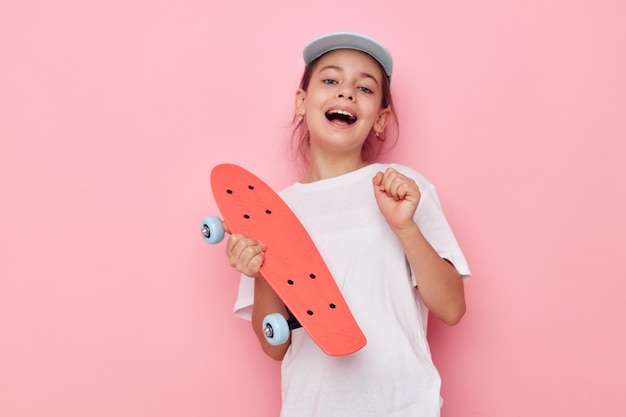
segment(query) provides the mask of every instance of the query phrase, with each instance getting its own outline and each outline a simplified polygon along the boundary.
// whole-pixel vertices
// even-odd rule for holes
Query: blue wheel
[[[210,216],[202,219],[201,226],[201,232],[204,239],[206,243],[212,244],[216,244],[220,242],[224,239],[225,232],[222,226],[222,220],[215,216]]]
[[[276,346],[283,344],[288,341],[290,330],[287,321],[280,313],[273,313],[265,317],[263,321],[263,331],[266,339],[271,345]]]

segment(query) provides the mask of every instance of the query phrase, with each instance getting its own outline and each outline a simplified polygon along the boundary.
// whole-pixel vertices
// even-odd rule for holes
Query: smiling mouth
[[[330,110],[325,114],[326,118],[330,121],[337,121],[345,123],[350,125],[356,122],[357,118],[352,114],[346,111],[342,110]]]

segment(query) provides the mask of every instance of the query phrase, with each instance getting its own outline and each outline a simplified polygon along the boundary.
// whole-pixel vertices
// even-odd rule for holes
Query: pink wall
[[[0,415],[10,417],[51,416],[273,416],[279,408],[278,365],[262,355],[248,325],[231,314],[238,277],[226,264],[223,247],[206,247],[197,231],[200,217],[217,212],[208,189],[210,167],[223,161],[245,165],[278,189],[297,178],[285,154],[294,91],[301,71],[300,49],[309,38],[333,30],[358,30],[378,38],[392,48],[397,64],[393,85],[401,117],[402,141],[387,158],[416,167],[437,184],[443,203],[475,275],[467,285],[468,315],[457,328],[432,323],[430,333],[435,359],[444,377],[444,417],[562,416],[625,415],[626,335],[622,306],[626,285],[623,252],[626,248],[626,123],[626,52],[625,7],[622,0],[447,1],[363,1],[214,2],[191,0],[113,0],[109,2],[5,0],[0,5],[0,326]]]

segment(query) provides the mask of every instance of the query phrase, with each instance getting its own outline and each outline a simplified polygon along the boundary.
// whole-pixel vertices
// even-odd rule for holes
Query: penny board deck
[[[353,316],[333,277],[305,228],[284,201],[267,185],[255,175],[236,165],[222,164],[213,168],[211,175],[212,192],[225,222],[232,233],[242,234],[261,241],[266,245],[265,258],[259,272],[271,286],[316,344],[328,355],[339,356],[351,354],[361,349],[366,343],[366,339]]]

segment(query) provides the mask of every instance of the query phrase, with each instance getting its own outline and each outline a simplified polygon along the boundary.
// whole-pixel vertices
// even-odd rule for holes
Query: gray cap
[[[361,51],[368,54],[381,64],[389,80],[391,80],[393,65],[393,59],[388,49],[383,45],[377,41],[364,35],[352,32],[336,32],[324,35],[314,39],[306,45],[303,51],[303,56],[305,64],[307,65],[324,54],[331,51],[339,49],[351,49]]]

